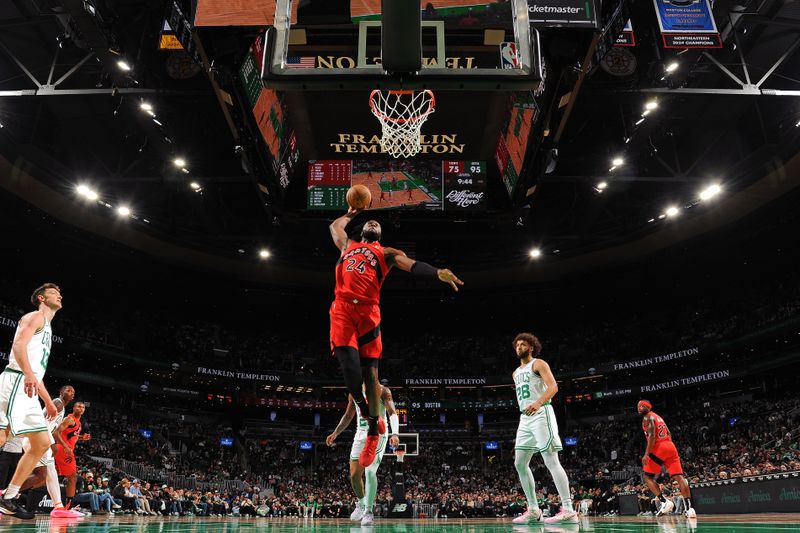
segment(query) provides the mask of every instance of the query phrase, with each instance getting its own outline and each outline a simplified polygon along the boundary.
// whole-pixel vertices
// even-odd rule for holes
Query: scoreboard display
[[[311,210],[347,210],[346,193],[351,185],[352,175],[352,161],[326,160],[328,161],[310,161],[308,167],[308,188],[307,207]]]
[[[307,210],[347,211],[346,192],[351,185],[360,184],[367,186],[372,194],[372,209],[415,209],[438,210],[479,210],[485,208],[486,174],[486,161],[402,161],[321,160],[308,162],[308,183]]]

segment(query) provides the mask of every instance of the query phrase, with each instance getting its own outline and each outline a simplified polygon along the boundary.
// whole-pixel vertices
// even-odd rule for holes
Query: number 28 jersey
[[[378,304],[380,299],[380,289],[389,269],[385,259],[384,249],[379,243],[351,242],[347,248],[342,254],[336,266],[336,282],[335,295],[336,299],[361,304]]]
[[[517,368],[513,373],[517,398],[520,412],[522,412],[531,404],[543,395],[547,388],[547,386],[542,378],[532,369],[536,360],[535,358],[528,363]]]
[[[652,418],[655,426],[655,434],[656,444],[657,444],[663,441],[671,441],[671,434],[663,418],[651,411],[649,414]],[[642,423],[642,428],[645,434],[647,438],[647,424],[645,419]]]

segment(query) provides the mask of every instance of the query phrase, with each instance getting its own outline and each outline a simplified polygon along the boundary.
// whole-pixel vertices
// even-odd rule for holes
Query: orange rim
[[[422,92],[428,93],[430,100],[428,107],[428,110],[418,116],[407,119],[389,117],[389,116],[379,109],[376,109],[375,103],[373,98],[376,93],[380,94],[382,92],[378,89],[371,91],[369,98],[369,105],[372,111],[379,119],[398,124],[402,124],[410,122],[415,122],[426,118],[434,110],[435,104],[435,94],[430,90],[426,89]],[[411,90],[389,90],[388,94],[412,94],[415,92]]]

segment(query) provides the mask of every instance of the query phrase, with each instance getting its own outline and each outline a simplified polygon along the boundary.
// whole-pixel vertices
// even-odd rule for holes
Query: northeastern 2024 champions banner
[[[711,7],[708,0],[653,0],[665,48],[718,48],[722,46],[720,36],[716,27]]]

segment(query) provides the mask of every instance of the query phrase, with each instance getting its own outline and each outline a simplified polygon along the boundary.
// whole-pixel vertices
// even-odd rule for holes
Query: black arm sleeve
[[[438,278],[438,269],[430,264],[420,261],[416,261],[411,268],[410,273],[417,276],[422,277],[429,277]]]

